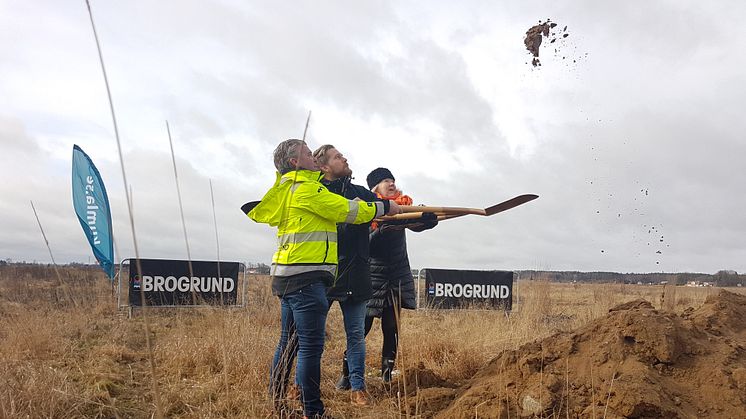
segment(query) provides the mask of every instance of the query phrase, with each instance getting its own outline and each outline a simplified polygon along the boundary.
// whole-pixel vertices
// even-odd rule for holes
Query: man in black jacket
[[[337,277],[332,287],[326,293],[331,306],[334,301],[338,302],[342,311],[347,344],[342,370],[342,375],[336,387],[341,390],[351,389],[351,402],[356,405],[368,405],[368,400],[365,391],[365,320],[367,302],[372,296],[369,262],[369,224],[343,224],[337,224],[338,244],[338,269]],[[379,201],[375,194],[365,187],[350,183],[352,172],[345,157],[333,146],[328,144],[320,147],[314,153],[315,160],[325,177],[320,181],[331,191],[351,200],[358,199],[364,201]]]

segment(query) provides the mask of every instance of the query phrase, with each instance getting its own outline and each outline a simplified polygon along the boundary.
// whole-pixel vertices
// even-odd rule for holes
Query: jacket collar
[[[288,172],[280,176],[278,171],[278,179],[279,183],[283,183],[289,180],[290,181],[300,182],[307,181],[319,181],[323,178],[323,174],[319,171],[313,171],[302,169]]]
[[[329,190],[333,192],[344,196],[346,191],[351,183],[352,177],[350,176],[346,176],[330,181],[325,178],[322,178],[321,183]]]
[[[321,183],[322,183],[327,186],[332,185],[345,185],[350,183],[352,178],[350,177],[352,176],[346,176],[332,180],[328,180],[322,176],[322,178]]]

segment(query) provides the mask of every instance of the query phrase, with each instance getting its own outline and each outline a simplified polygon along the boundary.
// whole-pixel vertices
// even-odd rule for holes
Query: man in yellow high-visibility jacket
[[[323,415],[324,409],[320,394],[320,361],[324,346],[325,324],[328,308],[326,289],[335,279],[337,264],[337,223],[363,224],[379,216],[397,214],[402,211],[394,201],[370,202],[352,201],[330,192],[319,182],[322,177],[310,150],[302,140],[292,139],[281,142],[274,152],[274,161],[278,174],[275,184],[248,214],[252,220],[278,227],[278,247],[272,262],[272,292],[281,298],[281,334],[271,368],[270,393],[276,406],[281,408],[289,378],[289,356],[298,344],[296,373],[306,417],[317,417]]]

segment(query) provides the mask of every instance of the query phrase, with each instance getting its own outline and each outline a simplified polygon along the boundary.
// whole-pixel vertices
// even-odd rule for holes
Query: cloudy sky
[[[461,1],[385,2],[303,1],[296,2],[94,0],[92,5],[117,114],[127,178],[132,190],[138,246],[142,257],[187,258],[165,121],[170,122],[192,258],[212,260],[218,257],[210,191],[213,187],[221,259],[269,262],[274,248],[274,229],[250,221],[239,209],[244,202],[258,199],[273,182],[272,148],[282,139],[301,136],[309,110],[312,114],[307,140],[312,148],[330,142],[347,156],[359,184],[375,166],[390,167],[400,187],[419,204],[484,207],[523,193],[538,193],[540,199],[491,218],[472,216],[446,221],[432,231],[408,234],[412,267],[655,272],[746,270],[746,196],[741,189],[746,178],[746,120],[744,116],[746,48],[741,26],[746,14],[741,1],[567,2],[532,1],[516,2]],[[57,263],[93,259],[72,207],[70,170],[73,143],[92,156],[106,183],[112,207],[117,258],[135,257],[123,179],[98,55],[84,1],[0,1],[0,259],[50,261],[29,201],[33,200]],[[541,47],[541,68],[533,68],[522,41],[527,28],[549,17],[571,36]]]

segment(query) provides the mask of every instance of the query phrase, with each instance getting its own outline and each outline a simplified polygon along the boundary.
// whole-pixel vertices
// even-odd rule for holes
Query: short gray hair
[[[303,146],[305,142],[298,139],[289,139],[280,143],[273,152],[274,160],[274,165],[280,174],[284,174],[293,170],[297,169],[290,161],[291,158],[298,159],[299,147]]]
[[[334,145],[328,144],[323,145],[313,152],[313,155],[316,161],[319,166],[328,164],[328,160],[326,155],[327,151],[331,149],[336,148]]]

